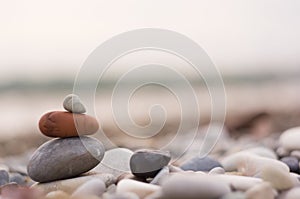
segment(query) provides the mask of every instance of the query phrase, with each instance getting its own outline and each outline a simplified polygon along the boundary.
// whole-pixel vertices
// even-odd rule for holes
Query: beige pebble
[[[102,180],[98,179],[93,179],[86,182],[80,186],[73,192],[72,197],[82,197],[87,195],[91,195],[100,196],[106,191],[106,186],[104,182]]]
[[[70,199],[70,195],[68,194],[63,191],[59,190],[51,192],[46,195],[46,199]]]
[[[219,174],[221,175],[214,175],[217,180],[223,182],[227,183],[229,185],[236,190],[243,191],[245,191],[249,189],[262,182],[262,179],[258,178],[250,177],[246,176],[228,175],[223,175]]]
[[[264,181],[270,182],[270,183],[272,186],[274,188],[281,191],[282,190],[286,190],[291,188],[295,185],[295,181],[292,177],[289,172],[273,166],[271,165],[267,166],[265,166],[262,170],[261,176]]]
[[[159,186],[145,183],[133,180],[128,179],[124,179],[119,182],[117,186],[116,192],[120,194],[121,193],[127,192],[131,192],[136,194],[141,198],[145,198],[146,196],[151,194],[161,189]]]
[[[84,183],[90,180],[95,179],[99,179],[105,182],[106,186],[108,186],[115,183],[116,181],[115,177],[113,175],[105,173],[99,173],[95,174],[91,174],[69,179],[62,180],[50,182],[48,183],[37,183],[31,186],[34,188],[37,188],[41,190],[45,193],[48,193],[54,191],[61,190],[65,192],[70,194],[72,193],[80,186]]]
[[[162,198],[182,199],[183,198],[187,199],[210,198],[218,198],[230,192],[230,187],[228,183],[220,181],[213,175],[194,174],[178,173],[174,173],[166,180],[164,182],[162,186]]]
[[[300,197],[300,187],[296,187],[292,189],[287,191],[282,198],[283,199],[299,199]]]
[[[244,175],[249,176],[256,176],[261,173],[261,171],[264,166],[271,165],[274,167],[284,170],[288,172],[289,172],[289,167],[281,161],[264,157],[263,157],[246,152],[239,152],[237,153],[224,158],[221,162],[221,163],[226,171],[236,171],[240,172]]]
[[[296,127],[289,129],[283,132],[280,137],[279,140],[280,145],[286,149],[289,150],[300,150],[299,139],[300,141],[300,127]]]
[[[258,184],[246,191],[246,193],[247,199],[274,199],[275,197],[275,195],[272,186],[267,182],[263,182]]]

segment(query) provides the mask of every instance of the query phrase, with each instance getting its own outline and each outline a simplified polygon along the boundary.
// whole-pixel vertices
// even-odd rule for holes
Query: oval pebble
[[[222,165],[217,161],[211,158],[206,156],[207,157],[195,157],[187,161],[180,166],[180,168],[186,171],[186,170],[199,171],[209,171],[214,168],[217,167],[222,167]]]
[[[282,133],[279,139],[279,142],[281,146],[288,150],[300,150],[300,146],[299,142],[300,138],[300,127],[296,127],[287,130]]]
[[[70,199],[70,195],[69,195],[66,193],[62,191],[58,190],[59,191],[54,191],[49,193],[44,197],[47,199],[59,199],[57,198],[62,199]]]
[[[106,186],[104,182],[102,180],[98,179],[93,179],[83,184],[75,190],[73,194],[72,193],[72,197],[83,197],[87,195],[89,195],[102,196],[102,195],[106,190]]]
[[[131,192],[136,194],[141,198],[145,198],[146,196],[151,194],[161,189],[159,186],[141,182],[128,179],[124,179],[119,182],[117,186],[116,192],[120,194],[126,192]]]
[[[230,192],[230,187],[227,183],[219,181],[211,175],[201,174],[186,174],[174,173],[170,178],[165,181],[162,186],[162,198],[183,199],[181,198],[190,199],[202,199],[215,198],[219,198],[226,194]]]
[[[81,136],[83,137],[75,137],[60,139],[54,139],[49,141],[45,143],[36,150],[32,156],[30,160],[27,168],[28,174],[34,181],[41,182],[48,182],[68,178],[74,177],[86,172],[94,168],[102,160],[104,155],[105,149],[102,143],[97,140],[93,138],[87,137]]]
[[[39,128],[41,132],[45,135],[49,137],[63,137],[61,138],[83,135],[90,135],[96,133],[99,128],[99,125],[96,119],[88,115],[79,114],[60,111],[52,111],[54,112],[49,112],[43,115],[40,120],[39,123]]]
[[[289,167],[284,163],[278,160],[273,159],[259,156],[248,152],[239,152],[224,158],[221,162],[223,166],[226,171],[236,171],[240,172],[244,175],[249,176],[255,176],[260,175],[262,168],[267,165],[271,165],[274,167],[279,168],[288,172],[289,172]]]
[[[63,105],[64,109],[72,113],[84,113],[86,112],[86,108],[85,107],[78,96],[73,94],[71,94],[66,96],[63,102]]]
[[[289,172],[273,166],[271,165],[267,165],[269,166],[265,166],[262,170],[261,176],[264,181],[270,182],[271,185],[276,189],[282,191],[282,190],[286,190],[291,188],[295,185],[296,181],[292,179],[292,177]]]
[[[142,149],[144,150],[139,150],[135,152],[134,153],[131,157],[130,160],[130,167],[131,171],[135,176],[143,178],[151,178],[155,177],[158,172],[165,166],[167,166],[171,159],[170,153],[156,150],[150,150]]]

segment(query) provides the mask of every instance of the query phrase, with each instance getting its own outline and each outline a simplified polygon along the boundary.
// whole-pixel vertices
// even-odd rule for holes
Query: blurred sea
[[[73,91],[73,82],[56,80],[51,82],[43,82],[17,81],[10,83],[0,85],[0,141],[7,141],[19,136],[28,136],[38,134],[38,119],[46,112],[52,110],[63,110],[62,103],[65,96]],[[248,114],[265,111],[266,112],[286,113],[300,111],[300,74],[293,74],[289,76],[254,76],[224,77],[227,101],[226,102],[226,110],[227,118],[234,118],[241,114]],[[167,112],[168,122],[177,121],[180,116],[180,107],[175,96],[165,90],[157,87],[149,88],[145,88],[136,93],[129,101],[129,110],[133,120],[140,125],[146,125],[151,121],[149,117],[149,109],[154,104],[161,104]],[[102,90],[96,93],[96,98],[95,109],[97,114],[97,118],[100,122],[101,127],[109,129],[114,123],[111,108],[111,102],[110,95],[113,82],[107,82],[106,85],[102,85]],[[196,89],[201,117],[200,123],[205,123],[209,121],[211,110],[211,104],[209,93],[205,85],[199,82],[192,82]],[[213,79],[208,81],[214,81]]]

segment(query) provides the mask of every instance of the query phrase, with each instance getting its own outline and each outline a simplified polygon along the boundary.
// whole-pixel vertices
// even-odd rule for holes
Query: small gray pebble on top
[[[63,105],[64,109],[72,113],[84,113],[86,112],[86,108],[85,107],[78,96],[73,94],[71,94],[66,96],[63,102]]]

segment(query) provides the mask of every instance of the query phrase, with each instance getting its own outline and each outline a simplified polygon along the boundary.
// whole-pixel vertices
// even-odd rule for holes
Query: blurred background
[[[56,1],[44,1],[32,0],[24,1],[12,0],[0,2],[0,155],[3,156],[21,153],[44,142],[47,138],[40,134],[37,126],[39,118],[46,112],[52,110],[63,110],[62,103],[65,96],[73,91],[73,86],[76,76],[84,62],[92,51],[103,42],[118,34],[135,29],[144,28],[161,28],[178,32],[197,42],[207,53],[222,75],[226,91],[226,115],[225,126],[234,138],[244,134],[253,134],[259,138],[300,124],[300,0],[250,0],[230,0],[226,1],[218,0],[204,1],[200,0],[182,1],[167,0],[163,1],[154,0],[150,1],[143,0],[103,1],[96,0],[80,1],[76,0]],[[148,109],[154,104],[161,104],[169,114],[162,132],[172,133],[176,131],[180,117],[180,108],[173,95],[161,88],[151,86],[135,93],[129,106],[134,121],[141,126],[149,124]],[[121,76],[136,58],[130,56],[114,64],[114,69],[106,76],[105,89],[96,94],[95,108],[101,114],[97,115],[101,128],[121,146],[128,144],[119,140],[121,132],[114,122],[110,108],[111,80]],[[208,90],[201,81],[197,82],[197,78],[191,69],[172,57],[162,55],[154,55],[156,60],[163,59],[183,73],[195,84],[201,115],[200,125],[205,125],[210,122],[211,108]],[[169,78],[163,75],[159,78]]]

